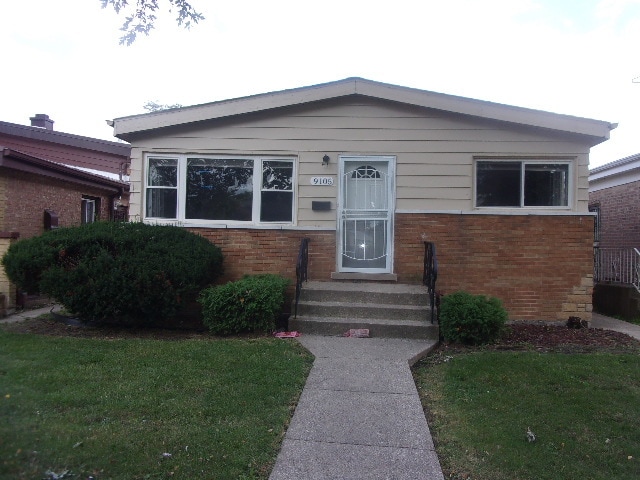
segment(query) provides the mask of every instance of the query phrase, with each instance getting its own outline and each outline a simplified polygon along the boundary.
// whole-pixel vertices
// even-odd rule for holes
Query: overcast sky
[[[127,48],[118,44],[123,16],[102,8],[100,0],[4,0],[0,2],[0,47],[3,71],[0,83],[0,120],[27,125],[32,115],[45,112],[55,121],[54,130],[113,140],[113,133],[104,120],[146,112],[142,107],[147,101],[185,106],[332,81],[355,76],[404,86],[618,123],[609,141],[592,149],[591,166],[596,166],[640,152],[640,0],[386,0],[325,0],[316,2],[285,0],[192,0],[192,4],[207,18],[188,32],[176,26],[173,15],[162,10],[156,29]]]

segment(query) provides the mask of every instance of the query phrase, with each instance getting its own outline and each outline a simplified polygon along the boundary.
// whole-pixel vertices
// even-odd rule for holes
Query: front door
[[[393,233],[392,228],[393,210],[394,158],[381,156],[342,156],[340,160],[340,178],[339,187],[340,193],[338,213],[338,247],[339,251],[338,270],[342,272],[392,273],[392,245]]]

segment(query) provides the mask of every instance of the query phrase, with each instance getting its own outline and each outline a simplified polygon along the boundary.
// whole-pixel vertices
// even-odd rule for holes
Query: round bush
[[[246,276],[240,280],[203,290],[198,300],[202,304],[203,316],[203,322],[213,334],[225,335],[249,332],[272,332],[275,328],[277,319],[281,313],[289,280],[280,276],[271,274]]]
[[[507,312],[498,298],[479,295],[474,295],[461,291],[444,296],[441,301],[439,318],[440,324],[440,331],[445,340],[473,345],[488,343],[498,338],[501,333],[508,318]]]
[[[222,272],[222,255],[219,248],[200,236],[178,227],[129,223],[98,222],[78,227],[64,228],[48,232],[40,236],[20,241],[11,246],[2,261],[9,279],[21,289],[34,293],[47,294],[86,321],[107,322],[134,325],[159,323],[177,312],[186,299],[195,297],[198,291],[215,280]]]

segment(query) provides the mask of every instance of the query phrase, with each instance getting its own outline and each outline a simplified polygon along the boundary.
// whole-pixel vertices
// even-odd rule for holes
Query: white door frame
[[[338,272],[381,273],[393,273],[394,231],[395,191],[395,171],[396,157],[381,155],[340,155],[339,160],[337,214],[337,251],[336,266]],[[376,216],[375,219],[386,221],[386,249],[384,266],[377,266],[373,268],[366,268],[344,265],[345,227],[345,221],[351,218],[349,212],[345,212],[345,195],[346,191],[345,166],[347,162],[357,162],[364,166],[384,162],[387,167],[387,186],[386,190],[387,200],[386,216]],[[378,215],[382,215],[378,210]]]

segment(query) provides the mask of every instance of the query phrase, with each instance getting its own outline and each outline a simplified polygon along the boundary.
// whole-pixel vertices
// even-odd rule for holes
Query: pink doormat
[[[350,329],[349,331],[345,332],[344,337],[365,338],[369,338],[369,329]]]
[[[295,338],[301,336],[300,332],[294,331],[290,331],[292,332],[278,332],[273,335],[277,338]]]

